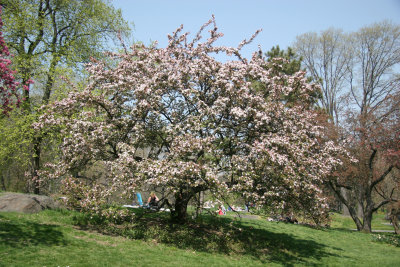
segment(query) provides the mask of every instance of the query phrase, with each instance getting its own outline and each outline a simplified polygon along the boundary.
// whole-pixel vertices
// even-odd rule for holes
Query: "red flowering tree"
[[[366,113],[363,117],[354,115],[349,120],[351,128],[347,133],[348,149],[358,161],[345,163],[341,171],[337,173],[329,179],[328,183],[339,199],[346,207],[356,226],[359,231],[371,232],[373,214],[389,203],[398,201],[400,194],[400,179],[399,175],[400,165],[400,142],[400,121],[398,116],[399,102],[395,101],[391,96],[384,102],[388,105],[377,112]]]
[[[182,26],[170,37],[167,48],[146,47],[136,43],[127,54],[110,54],[112,61],[94,62],[88,66],[92,81],[84,91],[71,93],[67,98],[52,104],[37,126],[43,129],[58,129],[64,136],[62,146],[63,156],[55,167],[50,165],[48,171],[42,173],[41,179],[62,177],[66,191],[72,193],[82,209],[105,214],[101,207],[108,197],[116,192],[129,195],[143,187],[153,187],[162,188],[171,203],[172,217],[178,221],[186,220],[188,203],[198,192],[209,191],[221,199],[231,192],[239,192],[247,199],[259,205],[267,205],[274,210],[291,209],[300,209],[317,221],[326,215],[326,203],[319,188],[323,178],[341,162],[334,156],[343,151],[332,143],[321,143],[321,127],[315,124],[315,113],[301,105],[287,105],[285,98],[296,88],[298,97],[306,99],[317,89],[307,82],[302,71],[289,76],[283,73],[274,74],[259,50],[249,61],[240,55],[241,47],[251,41],[244,41],[236,48],[214,46],[215,41],[221,36],[213,19],[204,25],[192,41],[188,40],[188,33],[181,33]],[[88,170],[99,167],[104,168],[101,179],[95,180]],[[224,53],[232,59],[222,63],[212,57],[216,53]],[[201,43],[203,29],[213,24],[209,39]],[[138,151],[150,150],[146,156],[138,160]]]
[[[11,110],[13,105],[20,103],[20,99],[17,91],[19,83],[15,79],[13,75],[16,72],[10,69],[11,62],[9,50],[4,40],[2,31],[3,23],[1,17],[2,8],[0,5],[0,108],[3,114],[7,114]]]

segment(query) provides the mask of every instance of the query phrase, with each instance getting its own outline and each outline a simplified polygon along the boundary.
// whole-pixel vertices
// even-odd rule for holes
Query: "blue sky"
[[[114,6],[122,9],[124,18],[134,24],[133,37],[135,41],[141,41],[148,45],[151,41],[158,41],[160,47],[165,47],[167,43],[167,34],[171,33],[183,23],[184,31],[188,31],[194,35],[203,24],[211,18],[212,14],[215,15],[218,29],[225,34],[218,44],[236,47],[243,39],[247,39],[258,29],[263,29],[253,43],[242,50],[245,57],[250,57],[252,52],[256,51],[259,44],[265,52],[273,46],[278,45],[282,48],[289,46],[294,42],[297,35],[310,31],[319,32],[330,27],[340,28],[347,32],[355,31],[364,26],[387,19],[400,25],[400,0],[268,0],[151,0],[112,0]]]

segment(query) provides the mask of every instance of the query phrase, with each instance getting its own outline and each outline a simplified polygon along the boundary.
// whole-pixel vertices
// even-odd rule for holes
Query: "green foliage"
[[[267,61],[273,63],[274,61],[275,60],[280,59],[284,59],[277,62],[281,63],[281,65],[280,70],[286,74],[288,75],[292,75],[301,70],[301,66],[302,58],[295,53],[291,47],[288,47],[286,51],[280,49],[279,45],[275,46],[277,47],[273,46],[270,51],[266,52],[265,54],[267,57]]]
[[[108,48],[111,40],[115,40],[118,34],[122,39],[128,37],[130,30],[127,23],[122,18],[121,10],[116,10],[108,0],[89,0],[85,1],[51,0],[47,1],[37,0],[28,1],[22,0],[5,0],[0,2],[3,7],[4,38],[13,56],[13,67],[17,72],[17,79],[24,83],[30,79],[34,80],[33,86],[21,93],[25,99],[22,105],[23,110],[9,118],[0,118],[0,185],[3,189],[24,191],[34,189],[38,193],[40,184],[26,185],[25,172],[29,172],[31,177],[37,176],[37,171],[43,167],[41,161],[54,162],[59,157],[58,152],[59,141],[57,134],[53,135],[49,133],[33,133],[32,124],[37,121],[37,107],[56,99],[63,99],[73,87],[78,91],[86,81],[86,73],[84,69],[84,63],[88,63],[92,57],[97,58],[103,57],[103,52]],[[47,184],[42,193],[55,189],[54,185]],[[64,82],[61,77],[66,77],[77,86],[72,86]]]
[[[114,205],[113,206],[101,207],[101,212],[82,212],[78,215],[74,217],[75,223],[79,225],[91,225],[99,227],[99,226],[104,227],[109,227],[109,225],[120,225],[126,223],[132,222],[135,214],[131,210]]]
[[[400,236],[392,234],[385,234],[381,233],[383,234],[374,234],[371,236],[373,241],[377,242],[386,243],[395,246],[400,247]]]
[[[265,53],[266,60],[269,64],[269,68],[272,70],[271,77],[280,75],[278,74],[290,75],[294,75],[299,72],[304,70],[301,69],[302,57],[295,53],[291,47],[288,47],[287,50],[281,50],[278,45],[271,48],[271,50]],[[308,108],[316,108],[317,101],[322,97],[320,90],[313,85],[311,85],[312,80],[308,78],[307,82],[309,82],[313,90],[308,90],[307,98],[301,97],[301,91],[305,89],[300,86],[300,83],[298,83],[299,86],[293,88],[294,90],[288,95],[282,97],[285,102],[290,106],[295,105],[302,105]],[[265,90],[258,82],[254,82],[254,87],[258,90]],[[280,82],[287,85],[287,80],[283,79]],[[268,98],[268,94],[264,97]]]
[[[19,109],[14,109],[9,115],[0,118],[0,179],[2,183],[1,186],[3,190],[24,191],[26,181],[24,172],[28,170],[30,166],[31,143],[34,136],[34,132],[32,127],[32,123],[36,118],[36,114],[28,114]]]
[[[58,146],[61,141],[56,132],[51,132],[41,133],[34,129],[34,125],[39,115],[44,111],[35,108],[32,113],[22,109],[15,109],[7,116],[0,117],[0,176],[1,186],[3,190],[14,191],[29,191],[31,185],[26,174],[32,167],[32,144],[39,135],[43,135],[42,139],[43,145],[42,153],[47,162],[54,162],[58,157]]]
[[[35,122],[36,114],[27,114],[20,110],[16,110],[7,117],[1,117],[0,120],[0,160],[3,161],[8,162],[11,160],[16,161],[20,161],[22,164],[22,166],[26,166],[27,162],[23,162],[28,153],[27,151],[30,144],[30,140],[34,137],[34,132],[31,126],[34,120]]]
[[[52,63],[66,67],[81,68],[83,62],[88,62],[90,57],[102,57],[101,53],[108,47],[108,41],[115,38],[119,32],[123,36],[128,36],[130,30],[127,24],[122,18],[121,10],[114,9],[108,0],[71,1],[67,0],[51,1],[40,1],[6,0],[1,2],[4,6],[4,30],[5,38],[15,54],[16,67],[23,79],[34,77],[36,81],[41,76],[47,76],[50,69],[53,76],[55,69],[50,68]]]

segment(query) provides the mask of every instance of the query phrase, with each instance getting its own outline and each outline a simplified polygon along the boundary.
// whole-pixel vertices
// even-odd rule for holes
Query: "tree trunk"
[[[39,168],[40,170],[41,152],[42,136],[40,136],[33,139],[33,171],[32,176],[34,179],[34,193],[39,195],[40,191],[40,187],[38,173]],[[47,77],[47,81],[45,87],[44,94],[42,100],[42,104],[46,105],[50,102],[49,101],[52,89],[54,84],[54,80],[55,70],[58,63],[57,57],[53,55],[53,58],[51,62]]]
[[[372,199],[372,188],[370,184],[369,185],[365,190],[365,199],[366,203],[365,208],[363,211],[363,227],[362,231],[370,233],[372,230],[371,224],[374,210],[374,203]],[[372,179],[371,177],[370,182]]]
[[[190,200],[193,196],[193,194],[189,192],[181,192],[183,191],[176,193],[175,198],[175,206],[174,204],[175,209],[174,212],[171,212],[171,215],[174,222],[179,223],[184,223],[187,219],[187,207]]]
[[[3,191],[7,191],[7,189],[5,183],[4,175],[0,175],[2,189]]]
[[[53,55],[53,58],[50,65],[47,76],[47,81],[44,90],[44,94],[42,100],[42,104],[48,104],[51,94],[52,89],[54,84],[56,67],[57,67],[58,63],[57,55]]]
[[[363,222],[361,222],[361,221],[357,215],[354,209],[350,207],[349,210],[350,216],[351,216],[353,220],[356,225],[358,231],[361,231],[362,230],[364,226]]]
[[[22,106],[23,110],[27,111],[29,114],[31,111],[30,93],[30,91],[28,90],[23,90],[23,99]],[[21,84],[26,85],[29,79],[29,77],[24,77]]]
[[[372,211],[368,211],[364,213],[363,222],[363,227],[361,231],[369,233],[373,232],[372,231],[371,223],[372,221]]]
[[[37,173],[40,168],[41,145],[42,139],[41,137],[40,137],[36,137],[33,141],[33,167],[32,176],[34,189],[34,193],[36,194],[40,194],[40,185],[39,180],[38,173]]]
[[[342,214],[346,216],[349,216],[350,214],[348,209],[346,205],[341,201],[340,200],[342,207],[341,206],[342,212]],[[345,200],[348,201],[348,198],[347,189],[346,189],[342,187],[341,189],[340,187],[340,192]]]
[[[347,192],[347,190],[342,187],[337,186],[331,181],[329,181],[329,185],[341,202],[346,208],[350,215],[356,225],[358,231],[361,231],[363,228],[363,224],[357,215],[357,212],[351,204]]]

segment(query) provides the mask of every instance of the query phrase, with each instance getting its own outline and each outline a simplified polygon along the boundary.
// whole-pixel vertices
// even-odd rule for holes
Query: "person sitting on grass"
[[[224,216],[225,214],[226,216],[226,209],[222,203],[220,206]]]
[[[149,207],[157,207],[159,199],[158,198],[154,192],[152,192],[151,191],[150,196],[148,199],[147,203]]]
[[[225,215],[224,211],[223,210],[221,205],[220,205],[217,211],[217,214],[220,215]]]

